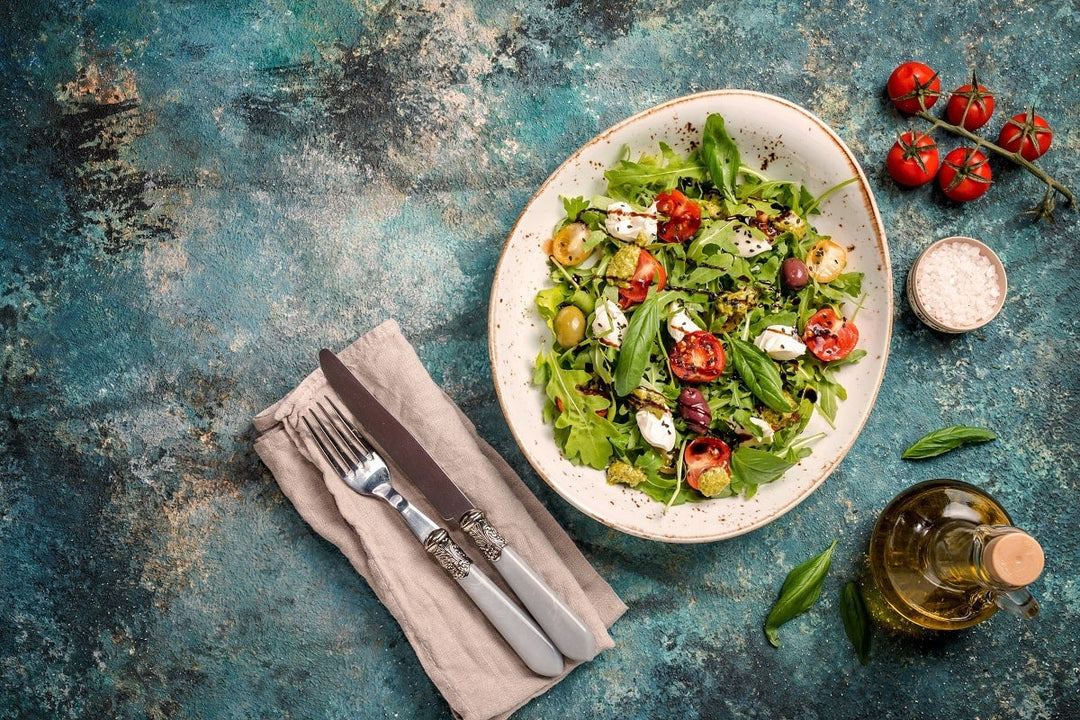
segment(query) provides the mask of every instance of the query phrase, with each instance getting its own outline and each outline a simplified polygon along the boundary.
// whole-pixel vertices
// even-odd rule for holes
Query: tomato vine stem
[[[932,124],[931,132],[938,128],[970,140],[979,148],[984,148],[988,151],[1007,159],[1033,174],[1047,186],[1047,191],[1039,205],[1027,212],[1036,215],[1036,220],[1046,217],[1052,221],[1052,212],[1055,206],[1055,194],[1059,193],[1066,198],[1070,205],[1075,204],[1074,196],[1070,190],[1043,170],[1017,152],[1011,152],[965,128],[951,123],[934,116],[924,109],[914,114]]]

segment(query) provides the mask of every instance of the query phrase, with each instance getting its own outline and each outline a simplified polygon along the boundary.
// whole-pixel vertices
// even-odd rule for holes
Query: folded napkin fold
[[[323,458],[301,419],[315,400],[332,393],[318,369],[289,394],[254,418],[254,427],[261,433],[254,447],[301,516],[318,532],[341,550],[396,619],[426,671],[457,717],[472,720],[503,719],[562,679],[539,677],[527,668],[452,579],[431,560],[395,511],[382,501],[358,495],[349,489]],[[518,552],[581,617],[594,633],[599,651],[614,646],[607,630],[627,608],[587,561],[573,542],[505,461],[477,433],[471,422],[433,380],[393,320],[381,324],[338,354],[342,361],[424,446]],[[440,516],[387,456],[396,489],[435,520]],[[479,568],[502,585],[501,579],[455,524],[446,528]],[[574,666],[567,660],[566,673]]]

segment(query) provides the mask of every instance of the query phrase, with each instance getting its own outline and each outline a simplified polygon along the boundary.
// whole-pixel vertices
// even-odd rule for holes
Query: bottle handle
[[[1039,613],[1039,603],[1025,587],[1011,591],[993,593],[993,602],[998,607],[1024,619],[1032,619]]]

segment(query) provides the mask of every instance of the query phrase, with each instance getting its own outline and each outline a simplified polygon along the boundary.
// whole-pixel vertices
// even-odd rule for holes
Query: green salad
[[[823,199],[846,182],[815,198],[798,183],[771,180],[743,163],[720,115],[708,115],[698,144],[683,156],[661,141],[656,153],[632,158],[628,149],[605,174],[607,188],[603,197],[562,197],[565,212],[546,248],[552,285],[537,293],[536,305],[553,336],[537,357],[534,381],[546,391],[544,415],[565,458],[576,464],[605,470],[608,482],[631,486],[668,505],[720,497],[752,497],[761,484],[774,481],[810,452],[814,438],[803,432],[815,411],[831,426],[846,391],[836,378],[838,368],[861,360],[856,324],[844,315],[845,304],[857,308],[862,295],[862,273],[845,271],[848,248],[816,232],[811,222]]]

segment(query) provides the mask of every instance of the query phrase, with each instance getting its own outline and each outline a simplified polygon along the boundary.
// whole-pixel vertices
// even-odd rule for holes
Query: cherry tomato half
[[[666,272],[658,260],[645,249],[641,249],[634,274],[629,283],[628,287],[619,287],[620,307],[624,310],[645,300],[650,286],[655,283],[658,291],[664,288],[667,279]]]
[[[950,97],[946,106],[946,113],[949,120],[952,124],[964,127],[969,130],[976,130],[988,122],[993,112],[995,105],[994,97],[985,86],[978,84],[973,75],[973,81],[954,90]]]
[[[679,189],[672,189],[658,194],[655,199],[658,212],[668,219],[658,222],[658,238],[667,243],[684,242],[692,238],[701,225],[701,207],[695,202],[686,197]]]
[[[910,187],[917,187],[930,182],[936,175],[940,166],[939,152],[935,142],[928,134],[916,132],[904,132],[897,140],[886,157],[886,167],[891,177],[899,184]]]
[[[699,489],[698,481],[702,473],[707,470],[713,468],[729,469],[731,453],[730,447],[721,439],[709,436],[702,436],[694,439],[685,448],[683,458],[686,469],[685,478],[688,485],[695,490]]]
[[[726,357],[724,349],[718,338],[708,331],[696,331],[687,334],[673,346],[669,354],[669,363],[673,373],[683,381],[696,383],[712,381],[721,375],[726,363]]]
[[[1053,134],[1047,122],[1041,117],[1034,114],[1033,109],[1025,113],[1017,114],[1007,121],[1000,132],[997,144],[1009,152],[1017,152],[1024,158],[1031,161],[1039,157],[1049,149],[1052,140]]]
[[[845,319],[829,306],[814,314],[807,322],[803,334],[803,340],[810,352],[822,361],[840,360],[848,355],[855,347],[858,341],[859,335],[856,325]]]
[[[899,65],[890,75],[886,87],[889,98],[900,112],[912,114],[932,106],[940,96],[940,81],[936,72],[924,64],[911,61]]]
[[[959,202],[966,202],[976,199],[987,191],[992,181],[992,173],[988,159],[983,153],[973,148],[957,148],[947,154],[938,175],[938,183],[947,198]]]

